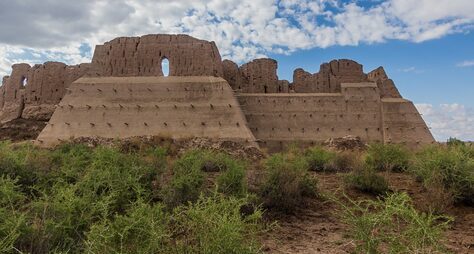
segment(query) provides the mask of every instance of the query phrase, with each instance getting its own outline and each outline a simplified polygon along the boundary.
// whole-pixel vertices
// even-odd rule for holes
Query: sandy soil
[[[272,214],[268,216],[278,221],[278,227],[262,236],[264,244],[264,250],[268,253],[353,253],[355,244],[346,235],[347,226],[339,218],[336,205],[319,200],[314,200],[304,209],[297,211],[294,215],[288,216]],[[447,214],[456,218],[446,233],[446,245],[451,252],[458,253],[474,253],[474,207],[458,206],[447,209]],[[412,198],[415,206],[423,207],[431,194],[426,192],[423,187],[408,174],[394,173],[387,173],[386,176],[389,181],[391,189],[395,191],[406,191]],[[349,189],[343,189],[343,174],[323,174],[315,173],[319,180],[319,189],[326,192],[341,196],[343,191],[349,196],[356,199],[367,198],[373,198],[372,196]]]

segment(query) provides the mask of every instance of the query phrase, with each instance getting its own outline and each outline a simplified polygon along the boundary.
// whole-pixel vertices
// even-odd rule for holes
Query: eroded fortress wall
[[[91,76],[113,76],[117,77],[136,76],[163,76],[162,67],[162,62],[165,58],[169,60],[169,76],[223,76],[221,57],[215,43],[197,39],[187,35],[147,35],[140,37],[120,37],[104,44],[96,46],[92,62],[93,69],[90,73]]]
[[[351,135],[359,136],[366,141],[381,141],[383,137],[381,110],[381,103],[378,89],[374,83],[354,83],[352,84],[342,84],[342,93],[304,93],[282,94],[239,94],[238,99],[246,115],[250,130],[253,132],[260,145],[272,151],[277,151],[294,142],[304,145],[308,145],[320,143],[330,138]]]
[[[12,66],[12,71],[11,76],[4,77],[0,91],[0,122],[7,122],[19,118],[43,121],[48,121],[54,111],[55,107],[60,101],[64,95],[66,89],[73,81],[82,76],[88,71],[89,64],[83,64],[75,66],[69,66],[63,63],[55,62],[47,62],[43,64],[39,64],[32,67],[27,64],[17,64]]]
[[[196,39],[186,35],[148,35],[140,37],[121,37],[97,46],[91,63],[72,66],[52,61],[41,65],[17,64],[13,66],[11,75],[3,79],[0,89],[0,123],[20,118],[47,121],[53,116],[42,137],[47,142],[78,136],[119,136],[164,134],[176,137],[195,136],[246,140],[250,142],[257,137],[261,145],[277,149],[295,141],[307,144],[318,143],[330,138],[352,135],[359,136],[366,141],[378,141],[388,143],[405,143],[424,144],[434,142],[433,137],[412,102],[403,99],[392,81],[381,66],[365,75],[362,65],[352,60],[342,59],[323,63],[317,73],[312,74],[302,69],[294,70],[293,83],[277,78],[277,61],[267,58],[256,59],[240,66],[229,60],[222,61],[215,43]],[[170,78],[161,79],[163,59],[169,59]],[[223,110],[224,101],[229,101],[227,111]],[[239,127],[233,129],[226,125],[235,123]],[[202,116],[204,120],[197,126],[197,118]],[[156,97],[156,103],[151,106],[152,100]],[[150,94],[145,96],[145,87]],[[144,86],[138,90],[134,86]],[[205,107],[206,101],[211,110]],[[159,121],[165,126],[158,126]],[[137,79],[149,77],[154,79]]]
[[[295,70],[293,76],[293,88],[296,93],[335,93],[341,91],[341,83],[360,82],[369,82],[367,76],[363,71],[361,65],[354,61],[345,59],[335,60],[328,63],[323,63],[320,67],[319,72],[312,74],[300,68]]]
[[[124,138],[138,136],[166,136],[176,139],[203,137],[219,140],[228,140],[250,144],[255,144],[255,138],[247,126],[245,118],[229,85],[223,78],[203,76],[198,77],[116,77],[82,78],[73,83],[65,97],[61,102],[45,129],[41,133],[38,139],[43,145],[50,146],[67,139],[82,137]]]
[[[229,82],[229,84],[235,91],[243,93],[288,93],[290,83],[285,80],[279,80],[277,74],[277,64],[276,60],[268,58],[260,58],[244,64],[240,66],[229,60],[224,60],[222,64],[223,68],[223,78]]]

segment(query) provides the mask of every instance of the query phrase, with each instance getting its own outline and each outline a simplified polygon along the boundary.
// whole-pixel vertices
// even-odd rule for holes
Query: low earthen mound
[[[31,140],[36,139],[47,123],[43,121],[30,120],[19,118],[6,123],[0,124],[0,141],[9,140],[14,142],[18,141]]]
[[[324,143],[325,146],[336,149],[337,150],[362,150],[366,148],[367,144],[366,144],[362,141],[360,137],[351,135],[347,135],[347,136],[336,138],[331,138],[327,139]]]

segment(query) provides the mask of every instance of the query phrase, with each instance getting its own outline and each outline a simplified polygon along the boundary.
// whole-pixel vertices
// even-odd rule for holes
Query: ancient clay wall
[[[383,67],[380,67],[368,73],[368,79],[372,82],[376,82],[381,92],[381,97],[384,98],[402,98],[399,92],[394,83],[391,79],[389,79]]]
[[[47,62],[47,63],[33,66],[28,73],[28,84],[25,90],[25,94],[24,101],[25,105],[21,118],[48,121],[54,111],[55,107],[61,100],[65,96],[66,90],[72,82],[83,76],[89,69],[89,64],[84,64],[71,66],[58,62]]]
[[[277,63],[275,60],[267,58],[263,58],[261,59],[256,59],[239,67],[233,62],[229,60],[224,60],[222,64],[223,66],[223,77],[230,85],[236,91],[243,93],[289,93],[289,82],[285,80],[278,80],[277,71]]]
[[[278,93],[278,84],[277,67],[277,63],[275,60],[267,58],[263,58],[261,59],[256,59],[252,61],[241,66],[239,70],[242,76],[242,88],[243,92],[252,93]]]
[[[280,150],[289,143],[296,142],[303,144],[312,144],[322,142],[332,137],[341,137],[347,135],[354,135],[359,136],[366,141],[382,141],[383,137],[382,126],[381,106],[378,87],[372,83],[361,83],[357,84],[343,84],[342,93],[308,93],[276,94],[239,94],[237,97],[246,116],[250,129],[254,134],[261,146],[274,150]]]
[[[242,76],[239,70],[239,68],[237,64],[230,60],[225,59],[222,63],[223,71],[223,75],[222,77],[228,82],[232,89],[241,92],[242,90]]]
[[[111,138],[119,138],[149,135],[164,135],[174,138],[205,137],[213,139],[230,140],[254,144],[255,138],[246,125],[245,117],[227,82],[221,78],[206,77],[108,77],[106,78],[82,78],[73,83],[52,117],[49,123],[37,139],[45,145],[53,145],[60,141],[75,137],[91,137],[95,136]]]
[[[16,119],[20,117],[24,106],[24,100],[25,88],[24,84],[27,79],[28,73],[31,67],[27,64],[16,64],[12,66],[12,74],[8,77],[4,78],[2,87],[4,88],[2,92],[3,96],[2,102],[3,106],[0,110],[0,123],[7,122]]]
[[[102,77],[111,76],[121,77],[130,76],[163,76],[162,67],[162,59],[169,59],[169,76],[223,76],[221,59],[220,54],[214,42],[199,40],[187,35],[161,35],[147,35],[140,37],[125,37],[117,38],[102,45],[96,46],[92,62],[92,70],[89,75]]]
[[[25,64],[12,65],[12,73],[10,77],[5,77],[0,91],[1,95],[0,104],[0,122],[7,122],[19,118],[47,121],[54,111],[56,105],[61,100],[65,93],[68,86],[75,80],[85,74],[88,70],[88,64],[83,64],[75,66],[67,66],[66,64],[57,62],[46,62],[48,63],[32,66]]]
[[[295,92],[300,93],[336,93],[341,91],[341,83],[347,83],[368,82],[367,75],[363,73],[362,65],[352,60],[343,59],[341,60],[334,60],[328,63],[323,63],[320,67],[319,72],[312,74],[300,68],[295,70],[293,76],[293,82],[292,86]]]
[[[412,146],[416,146],[422,144],[427,144],[435,142],[435,141],[425,122],[412,102],[401,98],[382,98],[384,130],[384,140],[388,143],[403,143]]]

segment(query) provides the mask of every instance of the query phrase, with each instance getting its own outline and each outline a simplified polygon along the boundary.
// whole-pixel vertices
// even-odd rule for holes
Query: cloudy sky
[[[208,0],[204,1],[188,0],[87,0],[75,1],[53,0],[0,0],[0,77],[9,73],[11,65],[18,62],[39,63],[50,60],[61,61],[72,64],[90,61],[94,46],[119,36],[132,36],[153,33],[186,33],[199,38],[216,41],[223,57],[242,63],[254,58],[268,56],[279,61],[279,78],[291,80],[293,69],[300,67],[312,72],[318,71],[320,63],[337,58],[351,58],[363,64],[366,72],[382,65],[397,85],[404,97],[414,101],[438,140],[444,140],[451,136],[474,141],[474,0],[345,0]]]

